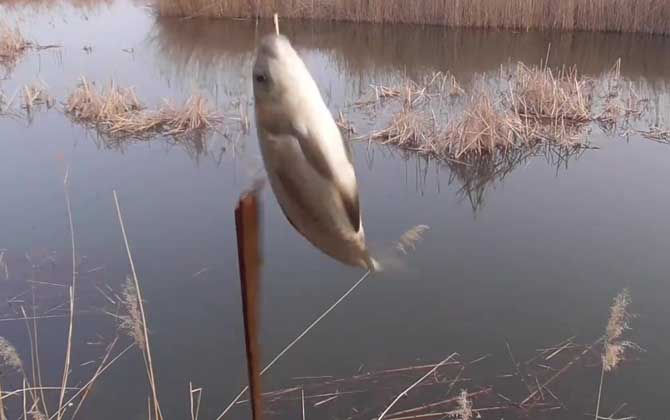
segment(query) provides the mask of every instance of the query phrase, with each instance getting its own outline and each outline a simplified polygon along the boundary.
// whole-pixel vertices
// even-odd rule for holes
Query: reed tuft
[[[106,88],[98,90],[83,77],[78,87],[70,96],[65,107],[67,113],[77,122],[91,126],[100,134],[107,137],[119,139],[135,138],[147,139],[157,135],[165,135],[188,140],[192,134],[194,139],[200,140],[203,134],[215,128],[223,119],[218,113],[210,108],[206,98],[195,94],[179,106],[166,101],[157,109],[145,109],[131,88],[121,88],[112,83]]]
[[[8,72],[12,71],[24,54],[29,49],[31,45],[23,36],[21,32],[18,28],[12,28],[8,25],[0,21],[0,67],[3,67]]]
[[[434,0],[412,1],[412,7],[407,7],[407,0],[298,0],[271,1],[267,2],[242,0],[158,0],[154,6],[160,16],[193,16],[247,18],[271,18],[276,13],[287,18],[362,22],[427,24],[458,27],[495,28],[505,28],[517,30],[543,29],[573,31],[643,32],[647,33],[670,34],[670,3],[664,0],[575,0],[568,1],[544,0],[509,0],[505,1],[487,0],[454,1]]]
[[[24,86],[23,93],[23,107],[27,112],[31,112],[36,107],[43,105],[49,108],[53,107],[55,103],[55,99],[49,95],[47,86],[43,82],[39,82]]]

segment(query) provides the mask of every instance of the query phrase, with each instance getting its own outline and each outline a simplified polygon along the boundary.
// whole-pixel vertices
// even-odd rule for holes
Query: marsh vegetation
[[[410,8],[404,0],[381,0],[361,1],[339,0],[295,0],[275,2],[236,0],[158,0],[156,6],[158,13],[164,16],[190,16],[240,18],[271,18],[274,12],[289,18],[362,22],[427,24],[457,27],[498,28],[521,30],[540,29],[580,31],[640,32],[662,34],[670,34],[670,5],[662,0],[639,0],[633,3],[623,0],[578,0],[557,3],[551,0],[516,0],[506,1],[484,0],[459,1],[453,0],[421,0],[412,3]]]
[[[263,192],[264,301],[263,306],[264,405],[268,419],[331,418],[365,420],[542,418],[560,420],[584,416],[602,419],[655,418],[664,414],[668,348],[666,306],[668,261],[667,193],[670,92],[666,38],[640,35],[452,30],[439,27],[286,21],[281,26],[305,58],[353,150],[369,239],[394,262],[388,271],[367,279],[322,257],[296,236],[267,191]],[[9,11],[27,6],[13,1],[3,17],[7,50],[18,51],[0,84],[0,129],[4,161],[0,168],[0,221],[0,419],[221,419],[246,417],[249,407],[244,376],[239,295],[232,212],[240,193],[262,175],[250,111],[249,69],[257,37],[268,29],[267,22],[156,18],[134,4],[107,2],[99,17],[88,13],[93,2],[77,1],[62,9],[40,6],[34,20],[12,19]],[[64,45],[43,52],[33,40]],[[67,10],[82,5],[87,17]]]

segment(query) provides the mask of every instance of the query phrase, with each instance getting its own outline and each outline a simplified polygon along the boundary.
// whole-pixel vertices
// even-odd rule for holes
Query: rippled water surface
[[[59,105],[35,113],[30,120],[0,116],[0,244],[8,270],[8,280],[0,270],[0,334],[15,344],[29,366],[30,344],[20,309],[36,310],[43,382],[60,385],[67,334],[67,285],[71,280],[71,249],[63,182],[67,166],[80,277],[75,321],[72,384],[80,386],[114,338],[118,297],[129,268],[113,204],[112,189],[118,191],[146,304],[160,396],[166,418],[188,418],[188,384],[203,388],[201,418],[215,418],[245,383],[244,347],[233,213],[238,196],[263,171],[253,127],[249,136],[232,127],[194,149],[163,139],[125,144],[106,142],[62,114],[62,104],[82,76],[94,82],[132,86],[145,104],[156,105],[164,98],[180,100],[195,92],[205,93],[220,110],[231,115],[251,107],[250,67],[255,43],[270,28],[266,22],[160,19],[144,6],[122,1],[88,4],[31,3],[0,6],[2,21],[16,23],[30,40],[62,47],[29,52],[0,84],[11,95],[27,83],[42,80]],[[489,387],[515,401],[522,401],[552,369],[559,369],[570,360],[535,362],[521,381],[515,365],[570,337],[580,344],[591,344],[603,334],[612,298],[625,287],[631,292],[634,318],[628,337],[643,347],[606,378],[601,414],[608,415],[625,403],[618,415],[652,419],[665,417],[670,377],[670,258],[670,188],[670,147],[635,136],[606,135],[596,127],[588,135],[597,150],[587,150],[563,163],[534,156],[507,170],[504,179],[483,177],[362,141],[354,146],[366,232],[373,248],[382,255],[393,255],[393,242],[408,228],[421,223],[431,227],[416,251],[368,280],[263,378],[267,390],[309,384],[308,376],[350,376],[362,372],[433,363],[456,351],[463,362],[491,355],[466,370],[451,391]],[[496,78],[501,66],[519,61],[536,65],[549,54],[549,66],[575,65],[585,74],[600,76],[620,57],[622,74],[656,105],[649,121],[661,125],[670,123],[670,38],[632,35],[489,32],[428,27],[282,22],[282,30],[293,40],[316,79],[332,112],[337,112],[366,93],[370,84],[447,69],[467,89],[479,78]],[[327,258],[294,232],[281,213],[269,189],[263,191],[263,351],[267,361],[364,274]],[[79,418],[112,419],[145,419],[148,390],[141,353],[134,349],[118,359],[92,390]],[[576,419],[594,413],[599,377],[598,346],[548,387],[561,401],[546,398],[557,410],[481,412],[483,418],[531,418]],[[373,418],[401,390],[426,370],[374,385],[374,395],[338,399],[313,407],[327,397],[308,399],[307,418]],[[288,400],[271,410],[275,419],[299,416],[299,401]],[[456,371],[445,376],[446,384],[427,387],[426,395],[443,400]],[[241,404],[230,412],[230,418],[249,418],[247,404]],[[21,386],[9,375],[2,381],[3,391]],[[118,350],[130,342],[121,335]],[[55,405],[56,393],[45,397]]]

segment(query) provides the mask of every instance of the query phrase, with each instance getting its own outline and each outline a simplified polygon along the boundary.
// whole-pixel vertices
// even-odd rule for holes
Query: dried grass
[[[158,14],[166,16],[195,16],[249,18],[261,17],[270,18],[276,13],[283,17],[301,19],[333,20],[430,24],[450,26],[488,28],[508,28],[520,30],[541,29],[658,33],[670,34],[670,3],[663,0],[638,0],[634,2],[627,0],[576,0],[561,2],[554,0],[513,0],[503,1],[481,0],[458,1],[424,0],[413,3],[412,7],[407,7],[407,0],[369,0],[365,1],[343,0],[286,0],[279,2],[270,2],[239,0],[158,0],[155,4]]]
[[[580,77],[575,69],[568,70],[564,69],[555,74],[549,67],[529,67],[521,63],[517,65],[514,90],[509,98],[515,113],[522,117],[548,120],[553,122],[564,121],[568,124],[574,124],[587,123],[591,121],[592,91],[593,81]]]
[[[14,346],[5,338],[0,336],[0,366],[4,366],[5,368],[19,371],[23,371],[23,364],[18,352]]]
[[[525,130],[520,118],[512,114],[502,112],[493,97],[485,91],[475,94],[469,106],[465,110],[462,117],[449,127],[441,145],[441,155],[448,156],[459,159],[467,155],[479,155],[494,154],[499,151],[503,151],[516,147],[520,140],[526,142],[528,136],[524,136]]]
[[[17,27],[13,28],[6,24],[0,21],[0,67],[3,67],[8,74],[12,70],[13,70],[24,54],[32,45],[23,36],[21,32]]]
[[[115,120],[122,116],[132,114],[141,110],[142,106],[135,94],[133,88],[122,88],[118,87],[112,82],[109,86],[98,91],[95,87],[84,78],[82,78],[79,85],[76,89],[70,96],[67,101],[65,109],[76,121],[101,126],[112,126]]]
[[[644,138],[655,141],[663,143],[670,143],[670,130],[665,129],[658,127],[653,127],[648,130],[640,130],[638,131]]]
[[[394,112],[385,127],[372,133],[368,138],[383,144],[390,144],[407,150],[432,156],[442,160],[456,160],[465,162],[476,160],[479,156],[503,154],[516,149],[530,149],[541,143],[559,149],[570,149],[587,147],[585,134],[590,123],[597,120],[593,111],[594,81],[579,76],[575,70],[566,70],[555,73],[544,67],[529,67],[520,63],[508,74],[502,74],[500,79],[505,87],[497,91],[483,81],[476,84],[472,94],[466,99],[457,118],[450,118],[453,110],[446,110],[446,104],[455,96],[460,97],[465,92],[450,74],[437,73],[421,82],[406,81],[403,87],[373,86],[372,98],[357,102],[357,106],[401,104],[400,109]],[[630,115],[638,108],[631,105],[620,114],[610,110],[606,118],[617,119],[619,115]],[[629,102],[634,103],[631,95]]]
[[[194,94],[180,107],[166,101],[156,110],[145,109],[131,88],[121,88],[112,83],[105,89],[97,90],[94,85],[83,79],[81,83],[70,96],[66,104],[66,112],[76,121],[91,126],[104,136],[120,139],[131,138],[146,139],[159,135],[171,136],[180,140],[192,135],[199,140],[224,120],[215,110],[210,109],[206,98]]]
[[[404,106],[402,110],[395,115],[387,127],[370,135],[371,139],[386,145],[390,144],[407,150],[426,153],[435,152],[435,127],[429,116],[424,112],[420,110],[415,110]]]
[[[49,95],[47,86],[42,81],[24,86],[23,93],[23,108],[29,113],[37,107],[44,105],[49,109],[55,105],[55,99]]]
[[[625,289],[615,298],[610,310],[610,316],[606,328],[606,334],[603,357],[603,364],[605,372],[614,370],[624,358],[624,353],[625,349],[635,347],[634,343],[620,339],[626,330],[630,329],[629,324],[632,315],[628,311],[628,307],[631,301],[629,291]]]

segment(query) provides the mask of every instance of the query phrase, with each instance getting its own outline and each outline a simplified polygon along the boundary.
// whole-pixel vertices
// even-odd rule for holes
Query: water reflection
[[[109,8],[117,0],[3,0],[0,7],[11,11],[20,12],[29,11],[34,12],[55,11],[53,10],[69,7],[85,12],[92,12],[99,11],[103,8]],[[145,4],[144,0],[135,0],[132,2],[139,6]]]
[[[555,168],[557,177],[560,170],[567,170],[569,161],[580,157],[586,149],[558,149],[547,147],[539,147],[530,150],[520,149],[511,150],[503,154],[498,154],[494,156],[479,156],[464,163],[449,161],[445,162],[449,169],[449,184],[455,183],[460,186],[457,194],[469,202],[475,214],[484,207],[487,192],[494,189],[496,185],[502,183],[505,178],[515,170],[523,165],[528,164],[531,159],[537,158],[546,160],[549,165]]]
[[[503,32],[467,29],[455,29],[426,26],[354,24],[350,23],[317,23],[282,21],[282,30],[297,47],[326,54],[347,76],[351,83],[392,74],[405,73],[411,77],[419,77],[429,71],[448,70],[463,83],[468,83],[476,73],[496,72],[502,64],[520,61],[529,64],[537,63],[549,56],[548,65],[557,67],[575,65],[583,74],[599,74],[608,70],[617,59],[623,59],[622,75],[634,79],[642,78],[653,81],[670,79],[670,56],[658,52],[670,50],[670,38],[631,34],[537,32]],[[194,70],[203,75],[235,65],[247,63],[251,56],[258,36],[271,30],[268,22],[257,23],[252,21],[158,18],[152,31],[151,40],[159,46],[159,53],[180,71]]]
[[[632,84],[639,97],[649,99],[649,109],[641,125],[665,127],[669,122],[666,110],[670,108],[670,56],[658,52],[670,49],[670,38],[634,34],[527,32],[523,33],[401,25],[378,25],[341,23],[317,23],[282,21],[282,29],[307,61],[332,111],[337,112],[369,93],[369,85],[373,83],[396,83],[407,78],[420,80],[435,71],[449,71],[468,92],[483,84],[498,92],[509,83],[499,71],[519,61],[527,64],[538,63],[548,57],[549,66],[576,66],[581,74],[603,76],[621,57],[621,75],[627,84]],[[249,77],[255,45],[261,35],[272,30],[269,21],[224,20],[157,18],[147,42],[155,48],[161,70],[172,81],[192,77],[212,91],[230,96],[249,96]],[[492,158],[484,158],[464,164],[451,162],[444,164],[450,170],[449,183],[459,185],[459,194],[470,203],[474,211],[480,210],[486,201],[486,194],[518,167],[534,158],[544,159],[558,171],[581,152],[539,150],[535,149]],[[355,124],[365,120],[375,129],[385,117],[378,111],[365,113],[359,109],[351,111],[347,118]],[[461,99],[452,97],[450,108],[444,117],[450,119],[462,114]]]

